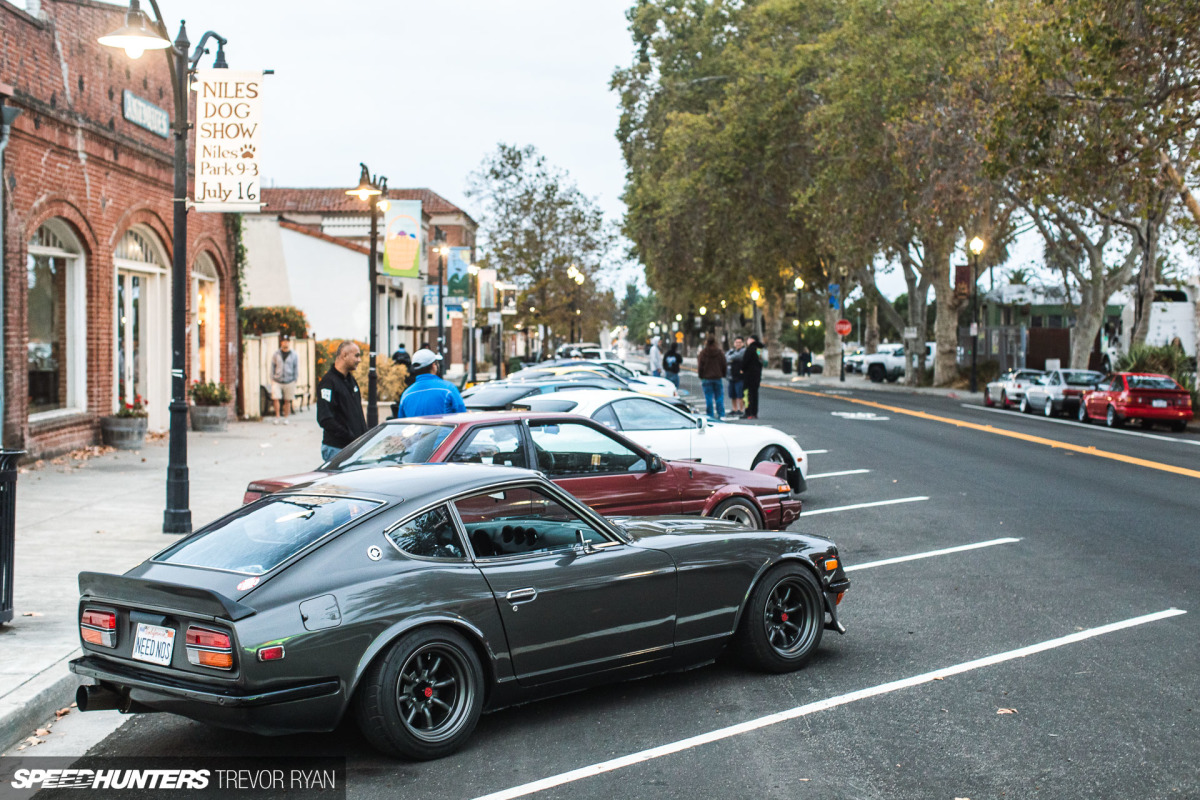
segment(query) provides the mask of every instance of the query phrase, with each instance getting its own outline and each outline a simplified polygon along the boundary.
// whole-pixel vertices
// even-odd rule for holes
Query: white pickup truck
[[[885,380],[889,382],[895,382],[905,374],[905,348],[903,344],[881,344],[876,353],[862,356],[859,369],[873,382],[879,383]],[[935,349],[935,342],[926,342],[926,363],[929,364]]]

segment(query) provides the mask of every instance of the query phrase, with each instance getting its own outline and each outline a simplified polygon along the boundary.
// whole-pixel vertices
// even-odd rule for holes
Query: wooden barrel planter
[[[228,409],[226,405],[210,406],[193,405],[190,409],[191,425],[193,431],[200,432],[217,432],[226,430],[228,423]]]
[[[128,417],[106,416],[101,418],[101,430],[103,443],[124,450],[137,450],[143,448],[147,427],[147,417]]]

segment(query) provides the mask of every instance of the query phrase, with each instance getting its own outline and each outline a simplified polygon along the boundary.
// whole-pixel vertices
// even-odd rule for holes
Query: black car
[[[385,753],[416,759],[436,758],[457,750],[471,733],[481,712],[606,682],[703,664],[730,646],[754,667],[770,672],[794,671],[810,660],[827,627],[842,632],[837,606],[848,585],[835,544],[821,537],[785,532],[748,531],[735,523],[690,517],[604,518],[531,470],[483,465],[440,464],[385,467],[334,475],[255,501],[165,549],[123,576],[81,572],[80,626],[84,655],[70,663],[71,671],[96,681],[77,692],[80,710],[167,711],[219,726],[267,734],[333,730],[346,713],[353,714],[368,740]]]

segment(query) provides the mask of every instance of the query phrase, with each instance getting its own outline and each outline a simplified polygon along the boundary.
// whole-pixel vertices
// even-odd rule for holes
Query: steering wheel
[[[548,475],[556,470],[556,459],[552,453],[539,447],[537,447],[536,454],[538,463]]]

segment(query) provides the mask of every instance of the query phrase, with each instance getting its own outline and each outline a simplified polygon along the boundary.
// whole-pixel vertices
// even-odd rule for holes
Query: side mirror
[[[587,539],[583,530],[581,529],[576,529],[576,543],[585,555],[594,552],[594,550],[591,544]]]
[[[658,455],[653,455],[650,460],[648,470],[649,473],[653,474],[665,470],[665,465],[662,459]]]
[[[706,421],[704,417],[696,417],[696,427],[700,430],[704,430],[706,427]]]

